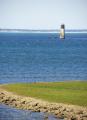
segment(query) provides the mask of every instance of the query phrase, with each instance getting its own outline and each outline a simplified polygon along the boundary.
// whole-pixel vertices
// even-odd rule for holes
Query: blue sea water
[[[64,40],[60,40],[59,35],[56,33],[0,33],[0,83],[6,83],[25,82],[34,82],[45,81],[43,82],[52,81],[71,80],[87,80],[87,33],[68,33],[67,32],[66,37]]]
[[[75,80],[87,80],[87,33],[68,33],[66,34],[66,38],[64,40],[60,40],[59,35],[60,34],[54,33],[0,33],[0,84],[6,83],[25,82],[37,82],[43,81],[45,82],[50,81],[54,81]],[[46,119],[43,117],[47,114],[41,113],[36,113],[29,111],[18,110],[13,108],[0,104],[0,119],[3,120],[42,120]],[[54,117],[49,115],[47,120],[58,120]]]

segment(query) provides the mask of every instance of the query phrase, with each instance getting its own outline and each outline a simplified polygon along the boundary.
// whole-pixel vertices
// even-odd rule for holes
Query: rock
[[[53,107],[49,107],[50,112],[52,110],[55,110],[53,111],[60,109],[56,107],[51,106]]]
[[[83,118],[82,120],[87,120],[87,118]]]
[[[48,110],[43,108],[39,110],[41,111],[39,112],[48,112]]]
[[[25,104],[26,102],[27,101],[22,101],[21,104]]]
[[[66,107],[66,111],[69,112],[73,111],[73,109],[67,108]]]
[[[61,109],[64,111],[66,111],[66,108]]]
[[[60,113],[58,116],[59,119],[64,119],[64,118]]]
[[[17,100],[14,98],[10,100],[13,102]]]
[[[8,98],[4,98],[6,99],[2,99],[4,100],[1,102],[6,103],[9,101]]]
[[[71,120],[77,120],[77,119],[74,115],[73,117],[72,115]]]
[[[0,98],[2,96],[6,96],[5,95],[2,91],[0,94]]]
[[[83,112],[84,111],[80,110],[75,113],[79,114],[83,114]]]
[[[0,94],[0,95],[0,99],[4,99],[2,98],[6,95]]]
[[[83,114],[82,117],[86,117],[87,119],[87,114]]]

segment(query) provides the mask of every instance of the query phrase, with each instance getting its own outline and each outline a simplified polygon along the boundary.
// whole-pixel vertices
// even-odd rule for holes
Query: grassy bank
[[[0,88],[2,88],[8,91],[10,91],[19,95],[27,96],[37,98],[44,100],[46,100],[50,102],[54,102],[61,103],[71,104],[85,106],[87,107],[87,82],[85,81],[73,81],[71,82],[58,82],[42,83],[19,83],[15,84],[1,85]]]

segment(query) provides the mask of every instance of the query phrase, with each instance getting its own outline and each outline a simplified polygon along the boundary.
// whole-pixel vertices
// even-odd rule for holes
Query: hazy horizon
[[[0,0],[0,28],[5,29],[30,29],[34,30],[47,29],[52,29],[52,30],[56,29],[60,29],[60,25],[65,23],[66,29],[87,29],[87,12],[86,14],[87,8],[87,0],[51,0],[36,0],[38,1],[30,0]]]
[[[31,31],[60,31],[60,27],[59,29],[51,29],[47,28],[43,29],[34,29],[22,28],[1,28],[0,26],[0,30],[24,30],[28,31],[26,30]],[[73,29],[75,28],[71,29],[69,28],[64,30],[69,31],[87,31],[87,29],[83,29],[79,28],[81,29],[75,29],[77,28]]]

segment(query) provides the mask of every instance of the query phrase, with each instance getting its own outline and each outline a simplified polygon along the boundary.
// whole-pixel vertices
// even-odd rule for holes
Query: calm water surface
[[[22,82],[26,82],[51,81],[71,80],[87,80],[87,33],[77,33],[73,34],[67,33],[66,36],[65,40],[60,40],[58,34],[54,33],[49,33],[44,34],[40,33],[36,34],[32,33],[0,33],[0,83],[7,83]]]

